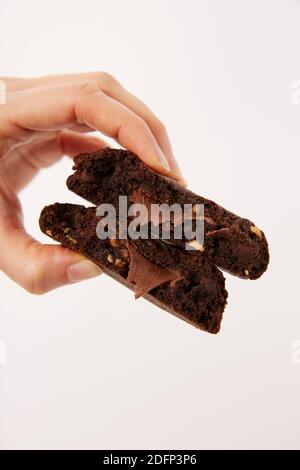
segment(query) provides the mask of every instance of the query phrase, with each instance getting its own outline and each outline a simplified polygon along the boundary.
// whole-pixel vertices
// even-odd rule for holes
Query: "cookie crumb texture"
[[[219,332],[223,312],[226,304],[227,294],[223,275],[218,269],[205,260],[200,263],[194,258],[193,265],[195,269],[187,269],[184,255],[180,253],[176,263],[174,259],[175,253],[170,252],[166,255],[162,247],[155,245],[155,262],[146,257],[143,249],[139,249],[138,246],[127,240],[100,240],[96,234],[96,227],[99,219],[96,215],[96,208],[92,207],[88,208],[72,204],[56,204],[43,208],[40,218],[40,224],[41,230],[63,245],[84,255],[100,266],[106,273],[136,292],[138,298],[141,294],[160,307],[191,323],[195,326],[211,333]],[[172,249],[177,250],[176,246]]]
[[[172,180],[156,173],[149,168],[132,152],[107,148],[94,153],[78,155],[74,160],[74,174],[67,179],[68,188],[91,203],[97,205],[108,202],[118,208],[119,195],[127,195],[131,203],[142,203],[146,205],[166,203],[170,205],[176,203],[181,205],[188,204],[197,205],[204,204],[204,246],[199,250],[193,250],[194,255],[200,257],[203,251],[210,261],[231,274],[247,279],[258,279],[267,268],[269,261],[268,245],[264,233],[252,222],[236,215],[210,200],[204,198],[182,187]],[[172,242],[185,251],[186,240],[177,240],[173,238]]]
[[[256,279],[266,270],[269,259],[268,246],[263,232],[250,221],[239,217],[211,201],[203,198],[181,187],[175,182],[152,171],[132,153],[124,150],[105,149],[91,154],[82,154],[74,158],[74,174],[68,178],[67,183],[69,189],[94,204],[109,203],[118,208],[119,195],[127,195],[130,203],[142,202],[147,205],[153,203],[182,204],[204,204],[204,221],[205,233],[204,244],[199,250],[194,242],[194,249],[186,251],[184,247],[187,240],[170,239],[167,244],[164,240],[124,240],[114,239],[100,240],[95,233],[99,219],[96,213],[96,207],[85,207],[80,205],[55,203],[44,208],[40,217],[40,227],[43,232],[63,245],[84,255],[100,266],[106,273],[134,291],[137,298],[143,296],[160,307],[202,330],[212,333],[219,331],[227,299],[224,276],[219,268],[245,279]]]

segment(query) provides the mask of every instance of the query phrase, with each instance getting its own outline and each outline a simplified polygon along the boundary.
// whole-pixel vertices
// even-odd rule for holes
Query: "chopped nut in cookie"
[[[260,238],[262,238],[262,234],[261,230],[257,227],[255,226],[251,226],[250,229],[250,231],[254,233],[254,234]]]
[[[192,241],[186,243],[187,246],[191,249],[203,252],[204,250],[204,246],[201,244],[196,240],[192,240]]]
[[[115,262],[115,266],[118,267],[123,267],[126,263],[125,261],[120,258],[117,258]]]
[[[65,237],[73,243],[76,244],[77,242],[77,240],[72,237],[68,235]]]
[[[109,254],[107,257],[108,263],[109,261],[112,265],[114,262],[114,257],[111,255],[113,254]]]

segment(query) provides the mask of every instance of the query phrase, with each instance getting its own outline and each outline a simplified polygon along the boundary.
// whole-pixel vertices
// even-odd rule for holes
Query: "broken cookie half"
[[[136,155],[129,151],[106,148],[97,152],[86,154],[82,154],[74,158],[74,174],[67,179],[68,188],[91,203],[97,205],[108,203],[117,208],[120,195],[127,195],[130,204],[143,204],[149,207],[152,204],[167,204],[170,208],[175,204],[182,206],[189,204],[196,208],[202,204],[204,208],[204,237],[203,244],[182,238],[176,239],[174,235],[174,223],[171,228],[170,242],[185,250],[187,241],[192,247],[191,253],[201,259],[204,253],[208,259],[222,269],[236,276],[247,279],[258,279],[267,268],[269,261],[268,245],[264,233],[254,223],[231,212],[214,202],[198,195],[181,186],[174,181],[158,174],[145,165]],[[192,224],[196,223],[198,213],[193,213],[192,218]]]
[[[227,296],[224,277],[218,269],[205,259],[200,262],[194,257],[191,261],[191,265],[187,267],[185,255],[179,251],[176,255],[176,262],[174,252],[170,251],[166,255],[164,245],[155,244],[155,251],[152,255],[152,261],[146,256],[147,252],[143,247],[133,241],[128,240],[110,239],[102,240],[97,237],[96,229],[99,218],[94,207],[87,208],[79,205],[57,203],[44,208],[40,217],[40,227],[43,232],[63,245],[82,254],[97,264],[106,273],[131,289],[135,291],[136,297],[143,296],[160,307],[201,329],[214,334],[219,331]],[[176,247],[170,247],[171,250],[177,250]]]
[[[110,204],[115,208],[119,207],[120,196],[126,196],[131,204],[142,204],[147,207],[156,204],[178,205],[182,207],[187,204],[193,206],[189,221],[192,228],[202,219],[204,236],[202,242],[195,238],[176,237],[176,231],[179,225],[186,222],[185,216],[181,219],[174,217],[170,222],[170,237],[166,241],[159,230],[155,237],[128,237],[124,239],[116,233],[114,237],[102,238],[98,236],[97,227],[101,218],[96,207],[86,207],[78,205],[57,203],[44,208],[40,217],[40,226],[42,231],[65,246],[78,252],[90,259],[98,265],[108,274],[134,291],[136,298],[143,296],[160,307],[201,329],[214,334],[219,331],[227,299],[224,277],[219,268],[241,278],[256,279],[266,270],[269,260],[268,246],[264,233],[252,222],[228,211],[214,202],[197,195],[179,185],[175,182],[152,171],[132,152],[107,148],[90,154],[82,154],[74,158],[74,174],[68,178],[67,183],[69,189],[95,205]],[[151,221],[142,224],[152,236],[153,225]],[[201,204],[205,209],[200,216],[196,209]],[[118,224],[122,223],[122,218],[117,209]],[[162,226],[164,222],[163,218],[157,223]]]

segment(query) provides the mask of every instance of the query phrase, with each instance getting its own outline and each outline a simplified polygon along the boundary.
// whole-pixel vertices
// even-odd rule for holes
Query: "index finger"
[[[0,138],[2,131],[4,136],[9,136],[12,140],[17,139],[23,140],[32,136],[32,132],[40,131],[59,130],[70,127],[77,123],[86,125],[114,139],[124,147],[137,154],[141,160],[157,172],[180,181],[180,176],[170,170],[167,160],[148,126],[143,119],[125,106],[104,93],[91,83],[77,83],[45,87],[8,93],[8,100],[0,117]]]
[[[109,73],[101,71],[96,71],[92,72],[54,75],[30,78],[18,78],[6,77],[5,81],[8,91],[12,91],[23,90],[33,88],[38,88],[42,86],[51,86],[77,82],[81,82],[85,81],[95,85],[107,95],[124,105],[143,119],[148,126],[168,161],[172,170],[181,175],[180,169],[173,152],[171,143],[166,129],[164,125],[147,105],[137,97],[125,89],[117,79]]]

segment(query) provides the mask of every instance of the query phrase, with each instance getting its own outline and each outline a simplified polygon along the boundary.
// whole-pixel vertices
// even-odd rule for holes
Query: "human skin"
[[[13,280],[31,293],[42,294],[60,286],[96,276],[102,272],[95,264],[79,255],[59,245],[41,244],[26,232],[23,225],[22,209],[18,194],[37,174],[41,168],[48,167],[65,155],[72,157],[78,153],[94,151],[108,146],[107,142],[89,134],[96,130],[112,138],[122,146],[134,152],[149,166],[158,172],[185,184],[175,159],[165,126],[145,104],[129,92],[110,74],[103,72],[93,72],[81,74],[57,75],[35,78],[22,78],[0,77],[1,82],[6,87],[6,101],[0,106],[0,269]]]

